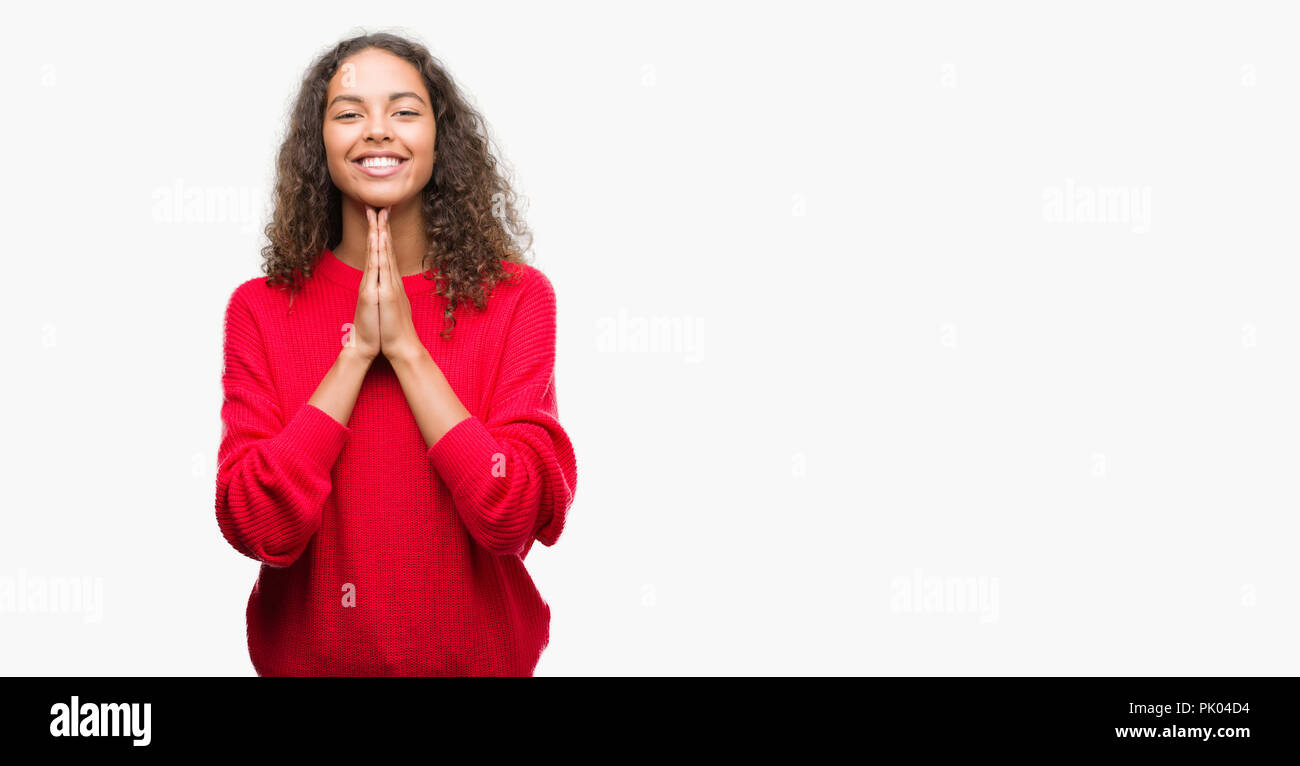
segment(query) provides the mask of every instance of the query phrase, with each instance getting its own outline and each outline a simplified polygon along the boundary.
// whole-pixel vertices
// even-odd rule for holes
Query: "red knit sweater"
[[[293,301],[258,277],[235,289],[225,316],[223,429],[216,488],[216,516],[224,537],[240,552],[263,563],[246,610],[250,657],[258,675],[531,675],[549,638],[550,611],[523,565],[534,539],[548,546],[557,542],[576,489],[576,454],[558,419],[555,379],[556,296],[549,280],[532,266],[505,263],[507,271],[520,272],[519,282],[498,282],[483,311],[462,303],[450,341],[439,336],[446,299],[433,293],[434,282],[422,275],[403,277],[417,333],[470,415],[427,449],[392,366],[380,355],[368,370],[347,427],[307,402],[341,351],[345,323],[353,322],[362,273],[325,250]]]

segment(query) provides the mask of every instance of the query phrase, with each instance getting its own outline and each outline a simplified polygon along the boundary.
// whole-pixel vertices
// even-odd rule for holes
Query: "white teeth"
[[[399,165],[402,160],[392,157],[370,157],[362,160],[360,164],[364,167],[376,168],[374,167],[389,167]]]

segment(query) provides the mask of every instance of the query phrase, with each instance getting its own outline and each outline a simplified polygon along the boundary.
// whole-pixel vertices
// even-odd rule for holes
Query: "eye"
[[[360,116],[354,112],[346,112],[341,114],[337,115],[335,119],[343,119],[352,116]],[[414,116],[419,116],[419,113],[411,110],[401,110],[395,114],[408,114]]]

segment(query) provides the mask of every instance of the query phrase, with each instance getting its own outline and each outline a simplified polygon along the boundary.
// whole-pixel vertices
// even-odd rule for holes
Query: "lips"
[[[354,165],[364,174],[370,177],[381,178],[391,176],[399,172],[409,163],[408,159],[389,153],[381,153],[377,154],[367,154],[353,161]]]

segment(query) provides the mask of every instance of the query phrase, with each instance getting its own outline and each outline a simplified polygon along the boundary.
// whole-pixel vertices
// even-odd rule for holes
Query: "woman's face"
[[[419,73],[410,63],[384,50],[369,47],[344,60],[328,85],[323,128],[323,136],[329,171],[333,182],[345,197],[375,207],[395,206],[419,195],[432,176],[436,127],[429,96]],[[377,166],[368,167],[362,164],[362,158],[387,156],[392,159],[380,159]]]

